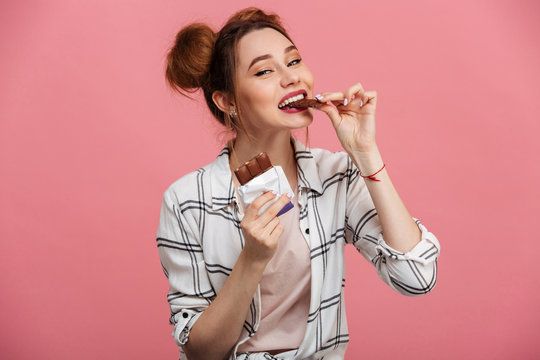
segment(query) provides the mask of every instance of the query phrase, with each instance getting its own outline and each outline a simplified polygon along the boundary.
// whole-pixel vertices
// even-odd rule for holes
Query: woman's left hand
[[[365,91],[360,83],[356,83],[344,92],[326,92],[319,94],[323,96],[320,100],[324,103],[317,106],[316,108],[324,112],[329,116],[336,131],[339,140],[345,150],[349,153],[367,153],[376,150],[375,133],[375,116],[377,97],[376,91]]]

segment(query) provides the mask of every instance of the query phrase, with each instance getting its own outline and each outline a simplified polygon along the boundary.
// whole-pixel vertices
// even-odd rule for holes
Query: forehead
[[[247,68],[253,58],[263,55],[269,54],[277,58],[283,56],[284,49],[292,44],[283,34],[272,28],[264,28],[262,29],[254,30],[241,38],[238,43],[238,58],[240,67]]]

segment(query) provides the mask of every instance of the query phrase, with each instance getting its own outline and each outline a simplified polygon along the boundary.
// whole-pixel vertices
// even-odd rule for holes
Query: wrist
[[[256,258],[250,255],[245,246],[241,252],[237,261],[240,265],[241,269],[250,274],[262,274],[268,262],[268,261],[260,258]]]
[[[370,175],[380,170],[384,165],[382,157],[378,149],[367,152],[352,152],[349,154],[352,160],[362,175]]]

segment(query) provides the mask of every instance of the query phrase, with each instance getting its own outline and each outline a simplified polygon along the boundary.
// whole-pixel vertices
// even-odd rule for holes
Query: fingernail
[[[276,190],[272,190],[272,194],[276,195],[277,193],[277,191]]]
[[[360,107],[364,106],[363,105],[363,101],[361,99],[360,101]]]
[[[346,97],[344,100],[344,105],[346,106],[348,104],[348,100]]]
[[[294,192],[288,192],[287,195],[289,198],[292,198],[294,194],[292,193]]]
[[[316,94],[318,95],[315,95],[315,99],[316,98],[320,100],[324,97],[320,94]]]

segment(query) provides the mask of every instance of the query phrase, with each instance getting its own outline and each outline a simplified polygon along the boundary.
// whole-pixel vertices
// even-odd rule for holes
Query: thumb
[[[333,124],[333,126],[337,129],[341,122],[341,117],[338,111],[334,106],[330,105],[330,101],[323,104],[318,106],[317,105],[317,109],[322,111],[326,113],[331,120]]]

